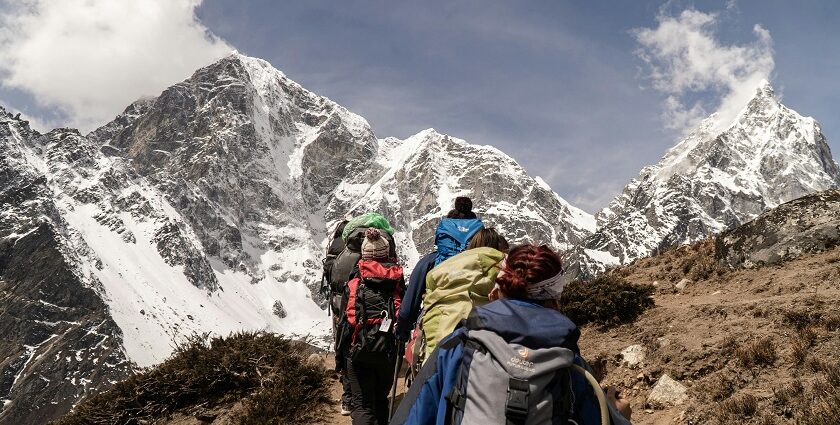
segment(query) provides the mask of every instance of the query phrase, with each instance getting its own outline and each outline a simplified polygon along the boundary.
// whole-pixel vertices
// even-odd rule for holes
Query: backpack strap
[[[507,399],[505,409],[506,425],[525,425],[528,417],[530,388],[528,381],[511,377],[509,380]]]
[[[466,389],[466,368],[461,364],[458,369],[457,375],[455,383],[449,393],[444,397],[446,401],[446,411],[444,416],[445,420],[444,424],[448,425],[458,423],[457,416],[463,413],[467,399],[464,392]],[[464,350],[476,349],[477,344],[468,338],[467,332],[456,332],[438,345],[432,355],[435,356],[439,350],[455,348],[458,344],[465,344]]]

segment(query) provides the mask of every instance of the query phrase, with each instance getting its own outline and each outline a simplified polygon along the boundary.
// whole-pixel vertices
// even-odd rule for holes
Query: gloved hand
[[[398,320],[396,324],[395,323],[394,333],[397,340],[404,343],[408,341],[411,335],[412,327],[404,321]]]

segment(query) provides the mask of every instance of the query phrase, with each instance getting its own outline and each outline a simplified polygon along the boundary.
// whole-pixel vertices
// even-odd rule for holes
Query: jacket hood
[[[580,331],[574,323],[564,315],[554,310],[539,305],[524,301],[502,299],[490,303],[486,305],[473,308],[465,323],[466,328],[470,330],[490,330],[502,337],[505,341],[522,345],[534,349],[554,347],[565,347],[579,354],[578,342],[580,335]]]

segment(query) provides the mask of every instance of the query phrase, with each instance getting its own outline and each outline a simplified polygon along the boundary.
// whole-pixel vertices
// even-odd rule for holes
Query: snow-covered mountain
[[[388,138],[380,141],[378,154],[368,173],[349,176],[336,190],[328,216],[340,217],[337,212],[348,211],[353,215],[366,211],[381,211],[392,220],[398,230],[396,237],[401,246],[401,252],[409,265],[414,264],[419,257],[433,249],[434,231],[440,218],[452,208],[456,196],[467,195],[472,198],[475,210],[488,227],[494,227],[512,241],[519,242],[529,241],[549,244],[564,250],[580,243],[594,231],[594,217],[571,205],[557,194],[539,177],[531,178],[514,160],[495,148],[470,144],[460,139],[441,134],[431,128],[403,140]]]
[[[64,150],[79,134],[63,130],[56,130],[46,135],[40,135],[30,130],[27,124],[0,110],[0,336],[0,392],[2,400],[0,423],[17,424],[43,423],[68,410],[80,397],[125,377],[131,368],[123,347],[122,332],[109,311],[102,282],[85,274],[85,270],[97,266],[91,262],[90,250],[68,221],[66,204],[74,201],[55,196],[54,188],[66,184],[69,173],[58,164],[68,160],[91,166],[89,146],[70,149],[76,154]],[[90,194],[82,188],[75,195],[80,199]],[[102,169],[103,178],[109,170]]]
[[[716,115],[710,116],[677,145],[668,151],[658,164],[644,168],[607,207],[596,215],[597,230],[579,251],[584,274],[597,273],[610,265],[627,263],[671,246],[691,243],[753,219],[764,211],[801,196],[840,186],[840,169],[834,160],[818,123],[812,118],[802,116],[780,103],[769,83],[765,81],[756,89],[754,96],[731,124],[721,126]],[[721,133],[714,128],[726,128]]]
[[[328,335],[330,320],[315,293],[320,281],[320,261],[329,226],[342,216],[370,210],[381,210],[398,229],[399,252],[407,266],[431,247],[435,221],[450,209],[455,195],[472,195],[478,212],[515,242],[534,240],[566,248],[583,241],[594,229],[595,218],[569,205],[538,178],[532,178],[511,158],[491,147],[478,146],[428,130],[404,140],[376,138],[365,120],[328,99],[311,93],[262,60],[234,54],[206,67],[154,98],[136,101],[112,122],[85,136],[72,129],[59,129],[43,135],[31,130],[27,123],[0,110],[0,321],[2,328],[0,375],[0,423],[40,423],[65,411],[84,394],[94,392],[125,376],[133,367],[153,365],[169,355],[178,339],[206,332],[225,334],[240,329],[265,329],[290,334]]]

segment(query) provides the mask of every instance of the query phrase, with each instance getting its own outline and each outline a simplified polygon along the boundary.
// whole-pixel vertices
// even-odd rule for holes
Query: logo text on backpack
[[[465,233],[469,231],[469,228],[464,227],[462,226],[458,226],[457,228],[459,232]]]
[[[507,364],[509,366],[517,368],[527,372],[533,373],[535,372],[534,363],[526,360],[514,357],[511,357]],[[527,357],[527,349],[526,351],[526,355],[523,357]],[[520,355],[522,355],[521,352],[523,350],[520,350]]]

